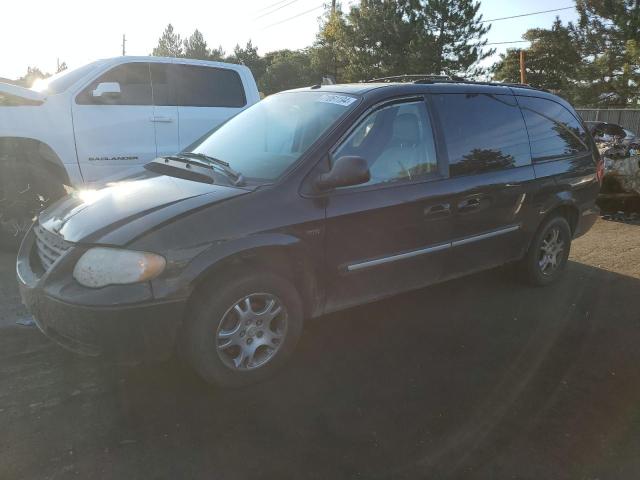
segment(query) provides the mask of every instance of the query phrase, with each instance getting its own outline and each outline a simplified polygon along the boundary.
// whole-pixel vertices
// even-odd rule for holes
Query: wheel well
[[[312,316],[318,307],[316,275],[309,261],[293,253],[287,247],[261,247],[233,255],[217,263],[197,279],[194,286],[192,297],[196,295],[203,286],[226,274],[249,273],[253,271],[267,271],[282,276],[291,282],[298,292],[303,302],[305,317]]]
[[[579,212],[578,208],[572,205],[560,205],[548,212],[543,221],[555,215],[559,215],[565,218],[569,224],[572,234],[575,233],[578,221],[579,216]]]
[[[50,146],[40,141],[34,139],[18,137],[5,137],[0,139],[0,178],[11,179],[19,178],[21,176],[34,176],[34,172],[41,171],[50,179],[54,179],[61,185],[70,185],[69,177],[60,159]]]

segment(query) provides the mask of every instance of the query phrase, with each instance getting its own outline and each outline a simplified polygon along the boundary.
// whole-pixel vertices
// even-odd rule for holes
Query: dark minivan
[[[552,283],[565,269],[572,239],[586,232],[597,219],[596,199],[603,169],[593,140],[571,105],[555,95],[524,86],[423,78],[420,82],[316,86],[272,95],[223,124],[185,152],[150,162],[143,172],[99,189],[74,192],[41,214],[23,242],[16,266],[23,299],[44,333],[70,350],[91,355],[108,355],[125,362],[167,358],[179,351],[205,380],[220,385],[235,386],[255,382],[269,375],[291,355],[306,319],[510,262],[518,262],[525,277],[536,286]]]

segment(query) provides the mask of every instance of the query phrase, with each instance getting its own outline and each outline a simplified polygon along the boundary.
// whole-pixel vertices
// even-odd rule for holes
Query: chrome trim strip
[[[380,265],[417,256],[444,250],[450,248],[451,248],[451,243],[446,243],[404,253],[376,259],[353,264],[347,266],[347,271],[355,271]]]
[[[490,238],[497,236],[515,231],[521,228],[520,224],[511,226],[485,233],[468,237],[452,242],[452,247],[455,247]]]
[[[514,225],[504,228],[454,241],[403,253],[347,265],[346,270],[350,272],[372,267],[396,261],[436,252],[478,241],[490,238],[515,231],[521,228],[521,225]]]

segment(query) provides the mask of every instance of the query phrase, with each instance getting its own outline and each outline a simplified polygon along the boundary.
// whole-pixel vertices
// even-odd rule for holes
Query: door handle
[[[424,213],[425,217],[432,218],[437,218],[444,217],[450,215],[451,211],[450,204],[448,203],[439,204],[430,206],[425,208]]]
[[[462,201],[458,204],[458,211],[461,213],[465,213],[477,210],[481,207],[481,202],[479,198],[470,198]]]
[[[151,123],[152,122],[166,123],[170,123],[173,122],[173,118],[169,116],[155,116],[155,115],[150,118]]]

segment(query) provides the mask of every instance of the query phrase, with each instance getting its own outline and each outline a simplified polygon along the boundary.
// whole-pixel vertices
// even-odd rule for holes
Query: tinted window
[[[530,138],[532,156],[534,160],[541,160],[561,156],[571,155],[582,152],[588,151],[586,133],[576,118],[563,106],[553,101],[539,98],[527,97],[517,97],[523,112]]]
[[[78,104],[121,105],[152,105],[152,99],[149,66],[147,63],[130,63],[118,66],[110,70],[91,83],[88,87],[79,94],[76,100]],[[108,95],[101,97],[93,97],[92,93],[98,84],[104,82],[115,82],[119,83],[121,92],[119,95]]]
[[[377,184],[401,181],[410,181],[426,177],[437,172],[437,160],[431,125],[425,103],[421,101],[391,105],[376,111],[365,118],[333,155],[335,159],[345,156],[352,155],[363,157],[368,163],[372,179],[367,184]]]
[[[530,147],[522,115],[513,96],[505,95],[473,94],[442,94],[434,96],[438,110],[449,158],[451,176],[475,174],[530,164]]]
[[[151,63],[150,65],[153,101],[154,105],[163,106],[171,106],[176,105],[176,95],[175,84],[170,81],[170,70],[173,66],[171,64],[155,63]]]
[[[237,71],[218,68],[182,65],[172,65],[173,74],[177,96],[177,104],[181,106],[202,107],[243,107],[246,103],[243,85]]]

